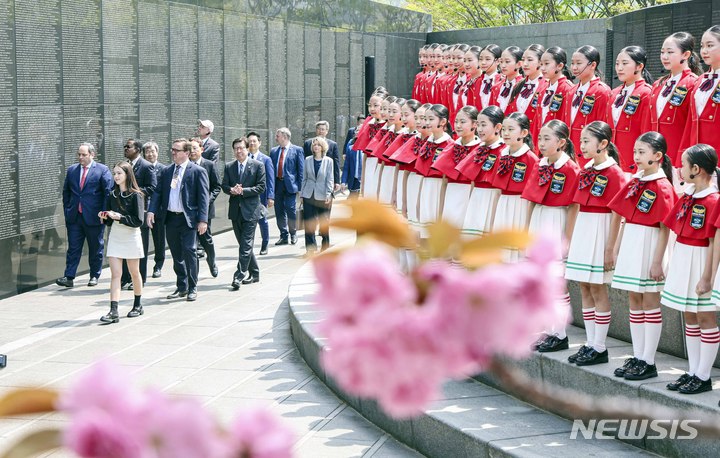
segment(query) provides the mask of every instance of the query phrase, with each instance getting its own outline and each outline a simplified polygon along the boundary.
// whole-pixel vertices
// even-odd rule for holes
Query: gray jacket
[[[319,170],[318,175],[316,176],[313,162],[314,160],[313,156],[308,156],[305,160],[303,176],[303,183],[301,193],[302,198],[312,198],[324,201],[332,196],[332,192],[334,187],[333,168],[333,160],[328,156],[323,157]]]

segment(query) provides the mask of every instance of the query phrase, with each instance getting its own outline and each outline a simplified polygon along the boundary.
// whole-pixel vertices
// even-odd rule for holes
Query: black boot
[[[141,300],[141,296],[134,296],[135,298],[133,307],[129,313],[128,311],[127,318],[132,318],[137,317],[144,314],[143,308],[140,302]]]
[[[109,313],[104,316],[100,318],[100,321],[106,323],[116,323],[119,321],[118,308],[118,301],[111,301],[110,309]]]

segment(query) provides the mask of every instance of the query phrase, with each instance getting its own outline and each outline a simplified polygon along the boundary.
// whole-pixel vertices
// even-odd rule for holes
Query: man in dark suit
[[[209,120],[198,120],[198,125],[197,132],[202,141],[202,157],[211,161],[217,163],[219,156],[219,144],[210,137],[214,130],[214,123]]]
[[[218,277],[218,268],[216,264],[216,255],[211,230],[211,221],[215,216],[215,210],[214,203],[221,190],[221,184],[216,164],[212,161],[202,157],[201,140],[196,137],[190,140],[192,148],[190,155],[190,160],[205,169],[208,175],[209,183],[209,207],[208,214],[207,229],[204,234],[198,234],[198,239],[207,254],[206,258],[212,277]]]
[[[272,149],[270,156],[275,169],[275,208],[276,220],[280,233],[280,238],[274,245],[285,245],[289,243],[296,244],[297,240],[296,232],[297,216],[296,210],[297,194],[302,187],[304,163],[304,155],[301,148],[291,144],[291,131],[286,127],[276,130],[275,139],[278,146]]]
[[[170,299],[187,296],[187,301],[195,301],[197,297],[198,264],[196,252],[197,234],[204,234],[207,229],[209,194],[209,180],[205,169],[189,161],[191,146],[188,140],[182,138],[173,141],[172,146],[173,165],[166,167],[161,174],[147,214],[147,223],[151,228],[155,223],[155,214],[165,219],[167,240],[173,259],[173,266],[177,277],[176,290],[166,298]]]
[[[247,136],[248,142],[248,153],[250,158],[257,160],[264,164],[265,168],[266,186],[265,190],[260,196],[261,203],[268,209],[274,206],[275,168],[269,156],[260,152],[261,142],[258,134],[254,132],[250,132]],[[259,254],[264,255],[268,254],[269,236],[269,226],[267,218],[267,211],[263,211],[263,216],[257,221],[260,228],[262,242]]]
[[[355,122],[355,126],[349,128],[346,136],[343,148],[343,155],[345,155],[347,150],[348,145],[350,141],[354,139],[357,131],[361,127],[363,122],[365,118],[363,115],[358,115],[352,120]]]
[[[326,156],[330,157],[333,161],[334,191],[337,192],[340,188],[340,159],[337,142],[326,138],[329,132],[329,122],[322,120],[317,122],[315,128],[316,136],[324,139],[328,145]],[[312,155],[311,146],[313,138],[310,138],[304,142],[303,148],[304,156],[307,157]]]
[[[239,289],[240,285],[259,282],[259,268],[253,252],[253,245],[257,221],[262,217],[263,207],[260,201],[260,195],[265,191],[266,181],[264,164],[248,157],[247,138],[236,138],[232,144],[236,160],[225,165],[222,187],[223,192],[230,195],[228,217],[231,220],[235,236],[239,245],[239,258],[237,268],[231,285],[233,290]]]
[[[104,226],[98,216],[99,212],[107,209],[107,198],[114,185],[111,173],[107,166],[94,161],[96,151],[94,146],[89,143],[82,143],[78,149],[78,163],[68,167],[63,187],[63,205],[67,231],[68,243],[64,276],[56,280],[57,285],[67,287],[74,287],[74,280],[82,253],[83,244],[87,241],[89,251],[88,256],[90,271],[90,279],[87,286],[96,286],[102,267],[104,248]]]
[[[149,202],[149,197],[153,195],[157,182],[157,177],[150,163],[141,157],[142,144],[139,140],[133,139],[128,139],[124,147],[124,155],[127,161],[132,164],[134,174],[138,185],[145,195],[145,211]],[[150,230],[146,223],[141,226],[141,235],[145,257],[141,259],[139,264],[140,272],[144,286],[147,275],[147,260],[149,245]],[[127,261],[123,260],[123,269],[121,279],[121,289],[132,290],[133,288],[131,276],[127,266]]]
[[[154,256],[154,262],[155,264],[153,269],[152,278],[160,278],[165,259],[165,249],[166,245],[165,236],[165,227],[164,222],[159,220],[159,216],[156,214],[156,224],[152,227],[151,232],[155,251]],[[144,158],[148,161],[157,180],[160,176],[161,172],[166,166],[158,161],[158,154],[159,148],[156,142],[150,141],[143,144],[143,150]],[[149,208],[149,202],[152,198],[152,194],[147,196],[148,206]]]

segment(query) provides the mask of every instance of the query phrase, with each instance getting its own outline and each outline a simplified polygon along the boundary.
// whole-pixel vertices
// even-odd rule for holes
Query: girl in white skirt
[[[376,153],[380,146],[384,143],[384,139],[389,135],[394,137],[395,133],[395,123],[389,121],[389,114],[390,104],[396,101],[398,97],[392,96],[388,96],[381,102],[380,116],[383,121],[383,125],[368,143],[364,150],[366,158],[366,166],[369,168],[363,168],[363,178],[365,178],[364,193],[365,198],[373,199],[377,199],[378,195],[379,178],[381,173],[382,166]]]
[[[370,98],[368,104],[368,109],[371,119],[363,124],[368,128],[363,128],[359,134],[353,147],[356,150],[364,151],[386,123],[381,114],[382,102],[389,95],[383,87],[380,91],[376,90]],[[361,192],[364,197],[375,198],[374,192],[368,195],[369,190],[373,189],[377,183],[373,183],[374,179],[374,170],[377,165],[377,159],[369,156],[364,152],[364,161],[362,165]]]
[[[131,318],[143,315],[143,309],[141,304],[142,286],[142,280],[139,269],[139,260],[144,257],[144,252],[140,228],[144,221],[145,215],[144,196],[137,184],[131,163],[123,161],[116,164],[113,170],[113,178],[116,184],[109,197],[109,211],[102,211],[98,215],[102,221],[110,227],[110,231],[105,255],[108,259],[111,271],[110,312],[101,318],[101,322],[114,323],[119,322],[118,307],[123,260],[127,261],[128,269],[132,278],[134,294],[134,302],[133,307],[127,316]]]
[[[699,143],[683,151],[681,174],[688,186],[669,214],[665,218],[664,222],[677,236],[661,299],[663,305],[682,311],[686,325],[686,342],[689,370],[676,381],[667,385],[668,389],[685,394],[694,394],[712,390],[710,372],[720,344],[720,331],[717,324],[716,305],[711,297],[713,269],[717,267],[717,260],[713,261],[713,239],[716,233],[714,225],[720,211],[720,194],[711,176],[717,171],[717,154],[711,146]]]
[[[392,199],[392,204],[398,212],[404,215],[405,199],[405,190],[408,172],[412,168],[404,164],[398,162],[392,159],[396,152],[408,142],[413,140],[417,135],[415,115],[420,106],[420,102],[414,99],[410,99],[401,107],[401,116],[404,127],[400,131],[398,136],[388,148],[383,152],[383,159],[385,163],[385,167],[393,167],[397,170],[394,184],[395,190],[395,194]]]
[[[571,238],[579,206],[573,200],[578,180],[580,169],[574,160],[574,148],[569,139],[569,128],[563,121],[553,120],[541,128],[538,138],[538,148],[543,157],[533,170],[521,196],[530,202],[528,230],[532,234],[540,234],[553,237],[562,249],[562,254],[556,265],[556,275],[562,275],[562,260],[566,257],[567,247]],[[541,352],[552,352],[569,348],[565,327],[559,329],[546,331],[536,343],[535,348]],[[570,311],[570,299],[567,291],[558,301],[558,306],[566,309],[569,317]]]
[[[462,227],[462,233],[466,236],[478,236],[489,232],[492,228],[496,205],[500,193],[499,189],[494,188],[491,183],[497,167],[501,153],[507,147],[500,136],[504,116],[502,110],[496,106],[489,106],[482,110],[478,118],[478,136],[483,143],[475,149],[474,154],[468,156],[457,165],[456,169],[465,177],[474,182],[474,188],[472,192]]]
[[[419,151],[415,164],[415,171],[424,177],[418,200],[419,221],[421,238],[427,238],[427,227],[441,217],[441,204],[443,200],[442,192],[443,184],[442,173],[431,168],[433,164],[447,147],[453,143],[452,139],[447,132],[449,111],[444,105],[434,104],[424,112],[427,127],[431,130],[431,136]]]
[[[609,204],[609,208],[624,218],[625,222],[619,236],[619,247],[612,284],[613,288],[629,291],[629,324],[633,348],[633,357],[626,359],[622,367],[615,369],[615,376],[633,380],[641,380],[657,376],[655,357],[661,334],[662,322],[660,295],[664,285],[664,273],[667,267],[666,249],[668,244],[669,230],[662,222],[673,206],[677,198],[672,185],[672,163],[667,154],[667,145],[664,138],[658,132],[647,132],[637,139],[634,146],[634,161],[638,170],[624,189],[620,190]]]
[[[406,99],[402,98],[397,98],[388,105],[388,122],[391,126],[387,133],[382,139],[377,146],[373,148],[372,153],[379,161],[377,168],[378,184],[378,199],[380,203],[387,205],[394,205],[395,195],[395,187],[397,175],[397,169],[394,164],[387,160],[384,155],[385,152],[389,147],[399,136],[403,128],[402,111],[402,106],[406,103]]]
[[[458,136],[457,140],[445,149],[433,165],[432,168],[442,173],[444,177],[444,189],[442,193],[445,197],[442,206],[442,218],[446,221],[459,228],[463,225],[473,186],[471,181],[457,171],[456,166],[467,156],[473,154],[475,149],[480,143],[480,139],[475,135],[477,124],[478,110],[472,106],[465,106],[456,114],[455,123],[455,131]]]
[[[582,301],[582,311],[587,340],[586,345],[581,346],[578,352],[568,358],[569,362],[582,366],[599,364],[609,362],[606,339],[611,319],[611,309],[607,286],[611,279],[614,266],[614,249],[620,227],[621,217],[608,208],[608,204],[625,185],[625,176],[620,166],[618,151],[611,141],[613,133],[609,125],[601,121],[593,121],[581,131],[580,148],[584,158],[589,161],[581,171],[573,200],[580,206],[569,248],[566,264],[565,279],[579,282]]]

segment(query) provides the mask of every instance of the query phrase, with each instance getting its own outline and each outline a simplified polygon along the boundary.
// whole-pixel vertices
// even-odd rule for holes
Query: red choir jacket
[[[667,178],[662,169],[652,175],[644,176],[642,171],[635,174],[628,183],[617,192],[608,205],[611,210],[624,217],[627,223],[637,224],[647,226],[658,226],[668,214],[677,199],[677,195],[672,184]]]
[[[626,181],[625,174],[621,168],[614,159],[608,157],[605,162],[596,166],[591,166],[589,162],[580,172],[578,179],[578,186],[572,201],[580,205],[580,211],[600,213],[610,213],[608,205],[620,190],[624,188]]]
[[[368,117],[364,123],[361,129],[353,146],[353,150],[365,150],[369,144],[374,138],[385,124],[385,121],[375,122],[369,122],[374,118]]]
[[[533,169],[522,193],[522,198],[534,203],[539,204],[558,207],[571,205],[578,185],[578,178],[581,168],[565,153],[552,165],[548,164],[547,158],[542,158]]]
[[[379,131],[384,135],[377,134],[371,142],[366,149],[367,153],[381,160],[382,160],[384,152],[391,143],[397,138],[398,134],[392,129],[383,130]]]
[[[409,140],[401,146],[390,156],[390,160],[399,164],[400,170],[406,170],[415,171],[414,164],[421,149],[427,140],[427,138],[423,139],[418,132],[411,140]]]
[[[485,80],[485,75],[478,79],[477,97],[474,101],[478,104],[474,106],[480,111],[487,106],[492,105],[492,93],[497,85],[504,83],[505,77],[497,69],[496,71],[489,80],[490,84],[488,89]],[[482,98],[487,89],[487,103],[483,103]]]
[[[534,130],[537,107],[539,106],[541,94],[544,94],[544,89],[547,83],[545,79],[540,75],[536,83],[532,83],[526,82],[523,88],[514,99],[509,102],[505,111],[506,115],[515,112],[522,112],[527,115],[530,121],[530,128],[531,134]],[[523,112],[519,105],[521,99],[525,102],[527,102],[527,105]],[[533,140],[537,145],[537,137],[533,135]],[[538,87],[533,86],[530,90],[528,86],[529,84],[533,84]]]
[[[572,102],[572,96],[574,88],[572,83],[566,77],[561,75],[557,81],[556,90],[550,95],[547,91],[550,85],[547,79],[543,87],[543,91],[538,96],[538,102],[534,116],[536,121],[531,126],[532,140],[536,143],[541,128],[544,124],[554,119],[558,119],[568,124],[568,119],[565,118],[565,106]],[[543,118],[543,108],[547,108],[547,114]]]
[[[579,151],[580,139],[581,132],[584,127],[595,120],[606,121],[606,111],[608,106],[611,89],[598,78],[594,78],[589,84],[587,91],[580,102],[575,119],[571,123],[572,115],[572,106],[576,97],[576,92],[580,86],[580,81],[576,84],[570,94],[571,98],[570,103],[565,103],[565,111],[564,118],[567,122],[570,129],[570,139],[574,146],[575,150]],[[578,154],[578,162],[582,167],[588,161]]]
[[[467,80],[461,93],[466,97],[465,105],[470,105],[476,107],[480,111],[481,102],[479,93],[482,81],[482,73],[480,76],[473,78]],[[462,104],[462,99],[458,102]]]
[[[466,145],[461,145],[460,140],[457,140],[447,147],[433,164],[432,168],[440,172],[447,177],[449,182],[460,183],[470,183],[471,181],[461,174],[456,168],[459,163],[466,157],[474,152],[481,143],[478,137],[474,139]]]
[[[612,90],[607,108],[605,122],[613,128],[613,142],[619,151],[621,168],[627,172],[635,172],[633,153],[635,141],[643,132],[643,126],[648,124],[646,120],[649,116],[651,86],[640,78],[635,83],[632,93],[625,96],[622,110],[616,126],[612,116],[612,110],[620,93],[623,89],[624,85],[619,86]]]
[[[415,171],[420,174],[427,177],[442,177],[442,174],[438,171],[431,168],[433,164],[447,147],[452,144],[452,140],[449,134],[444,133],[437,141],[430,137],[421,148],[418,153],[415,163]]]
[[[720,151],[720,124],[719,120],[720,112],[720,77],[717,78],[709,90],[710,96],[702,112],[698,116],[695,94],[700,88],[711,73],[706,73],[699,77],[696,81],[691,94],[688,94],[690,102],[689,114],[680,147],[680,151],[683,151],[689,147],[699,143],[707,144],[713,147],[716,151]]]
[[[462,98],[462,94],[465,89],[465,81],[459,80],[460,76],[465,76],[466,79],[468,77],[464,74],[458,74],[454,81],[449,93],[449,101],[450,105],[448,106],[449,112],[449,119],[450,125],[454,127],[455,118],[458,112],[464,105]],[[457,94],[457,103],[455,100],[455,94]]]
[[[467,179],[474,182],[475,187],[482,188],[491,188],[492,177],[497,169],[496,165],[499,161],[502,151],[507,147],[501,139],[488,146],[480,145],[474,150],[474,154],[466,156],[455,168]]]
[[[687,68],[681,75],[679,80],[669,90],[673,91],[659,116],[657,110],[658,99],[666,87],[666,81],[657,81],[653,84],[649,98],[649,107],[642,132],[655,131],[663,135],[667,143],[668,149],[667,153],[675,167],[681,167],[681,153],[680,146],[688,118],[691,104],[690,100],[693,98],[693,88],[698,77]]]
[[[505,79],[500,83],[496,84],[492,89],[490,100],[489,104],[501,107],[504,111],[509,106],[510,98],[512,91],[518,82],[522,81],[523,77],[522,75],[517,75],[516,77],[510,80]],[[503,98],[507,103],[505,107],[503,108],[500,103],[501,93]],[[506,116],[511,113],[505,112]]]
[[[709,238],[715,237],[717,217],[720,212],[720,195],[715,187],[711,186],[700,192],[694,192],[694,186],[689,186],[676,202],[668,214],[666,214],[663,223],[678,235],[677,242],[695,246],[709,246]]]
[[[412,98],[419,101],[422,97],[421,92],[422,82],[426,75],[426,71],[423,69],[422,71],[416,74],[414,81],[412,93]]]
[[[523,145],[519,150],[511,154],[509,148],[503,149],[496,171],[491,183],[492,187],[501,190],[502,194],[509,195],[518,195],[522,194],[532,170],[535,168],[540,159],[527,145]]]
[[[390,159],[393,154],[401,147],[407,142],[417,135],[417,131],[409,132],[407,128],[400,129],[400,131],[394,141],[384,150],[382,154],[382,158],[379,158],[381,162],[386,163],[384,164],[395,165],[399,163]]]

